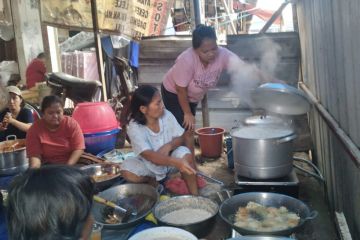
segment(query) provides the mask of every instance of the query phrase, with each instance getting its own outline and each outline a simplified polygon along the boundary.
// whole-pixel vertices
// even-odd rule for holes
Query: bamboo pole
[[[107,101],[106,81],[105,79],[104,72],[103,57],[102,52],[101,37],[99,31],[98,23],[97,10],[96,0],[91,0],[91,7],[92,15],[93,29],[95,42],[97,61],[99,76],[102,84],[103,100],[103,101]]]

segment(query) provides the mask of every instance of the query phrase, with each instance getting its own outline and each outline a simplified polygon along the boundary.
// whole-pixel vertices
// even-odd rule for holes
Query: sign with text
[[[105,31],[113,32],[120,35],[125,35],[132,38],[139,39],[144,36],[154,36],[161,35],[165,29],[170,12],[170,10],[173,6],[173,0],[96,0],[98,20],[99,29]],[[42,21],[49,24],[61,25],[79,28],[86,30],[92,30],[91,0],[41,0]]]

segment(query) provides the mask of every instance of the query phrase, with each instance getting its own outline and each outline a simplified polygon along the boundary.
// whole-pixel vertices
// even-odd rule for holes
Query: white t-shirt
[[[142,158],[140,154],[146,150],[156,151],[165,144],[170,142],[173,138],[181,136],[184,132],[184,130],[179,124],[175,118],[172,113],[165,109],[163,116],[159,120],[160,131],[156,133],[154,132],[145,125],[139,124],[132,120],[129,124],[128,131],[128,135],[131,141],[132,148],[136,156],[143,161],[147,168],[154,173],[158,175],[162,175],[168,173],[168,167],[164,166],[156,165],[146,159]]]

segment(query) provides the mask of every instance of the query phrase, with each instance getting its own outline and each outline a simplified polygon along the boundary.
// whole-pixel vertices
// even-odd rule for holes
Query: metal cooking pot
[[[116,229],[121,229],[130,227],[135,225],[142,221],[151,211],[157,202],[159,198],[159,194],[155,188],[150,185],[146,184],[124,184],[110,188],[104,191],[99,193],[98,196],[115,203],[126,208],[132,209],[137,213],[136,216],[130,216],[128,220],[124,223],[110,224],[105,222],[104,217],[104,211],[107,206],[94,202],[93,205],[92,212],[96,222],[102,224],[105,228]]]
[[[236,128],[231,131],[234,163],[235,170],[238,175],[241,176],[254,179],[264,179],[279,178],[287,175],[292,171],[293,155],[293,140],[297,137],[293,129],[284,125],[264,125],[255,125]]]
[[[0,142],[0,175],[12,175],[24,171],[28,168],[29,164],[28,157],[27,159],[26,154],[25,139],[16,139],[15,135],[8,136],[6,141]],[[16,140],[8,140],[13,137]]]
[[[252,192],[250,193],[245,193],[236,195],[226,200],[221,204],[220,209],[220,215],[222,219],[238,232],[243,235],[268,235],[289,236],[300,229],[306,221],[314,219],[318,215],[317,211],[311,212],[306,204],[299,200],[286,195],[274,193],[256,192]],[[252,230],[240,227],[234,225],[234,218],[236,213],[240,207],[245,207],[250,201],[255,202],[264,206],[268,207],[272,207],[279,208],[282,206],[286,207],[288,210],[295,213],[300,217],[300,221],[298,225],[294,227],[279,231],[264,232]]]
[[[219,208],[218,204],[210,199],[198,196],[185,195],[171,198],[167,200],[160,202],[156,205],[153,212],[155,217],[161,225],[165,225],[169,226],[176,227],[186,230],[201,238],[207,235],[214,225]],[[177,210],[184,209],[184,208],[199,209],[205,210],[211,214],[211,216],[207,218],[194,223],[181,223],[177,224],[166,222],[163,219],[164,216],[169,213]]]

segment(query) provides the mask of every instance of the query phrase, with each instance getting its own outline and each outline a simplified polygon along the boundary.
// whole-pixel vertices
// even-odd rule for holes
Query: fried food
[[[267,207],[257,203],[253,202],[249,202],[246,207],[240,207],[236,213],[235,218],[235,226],[255,231],[268,232],[285,230],[289,228],[295,227],[300,223],[300,218],[297,214],[290,211],[286,207],[282,206],[278,208],[272,207]]]

